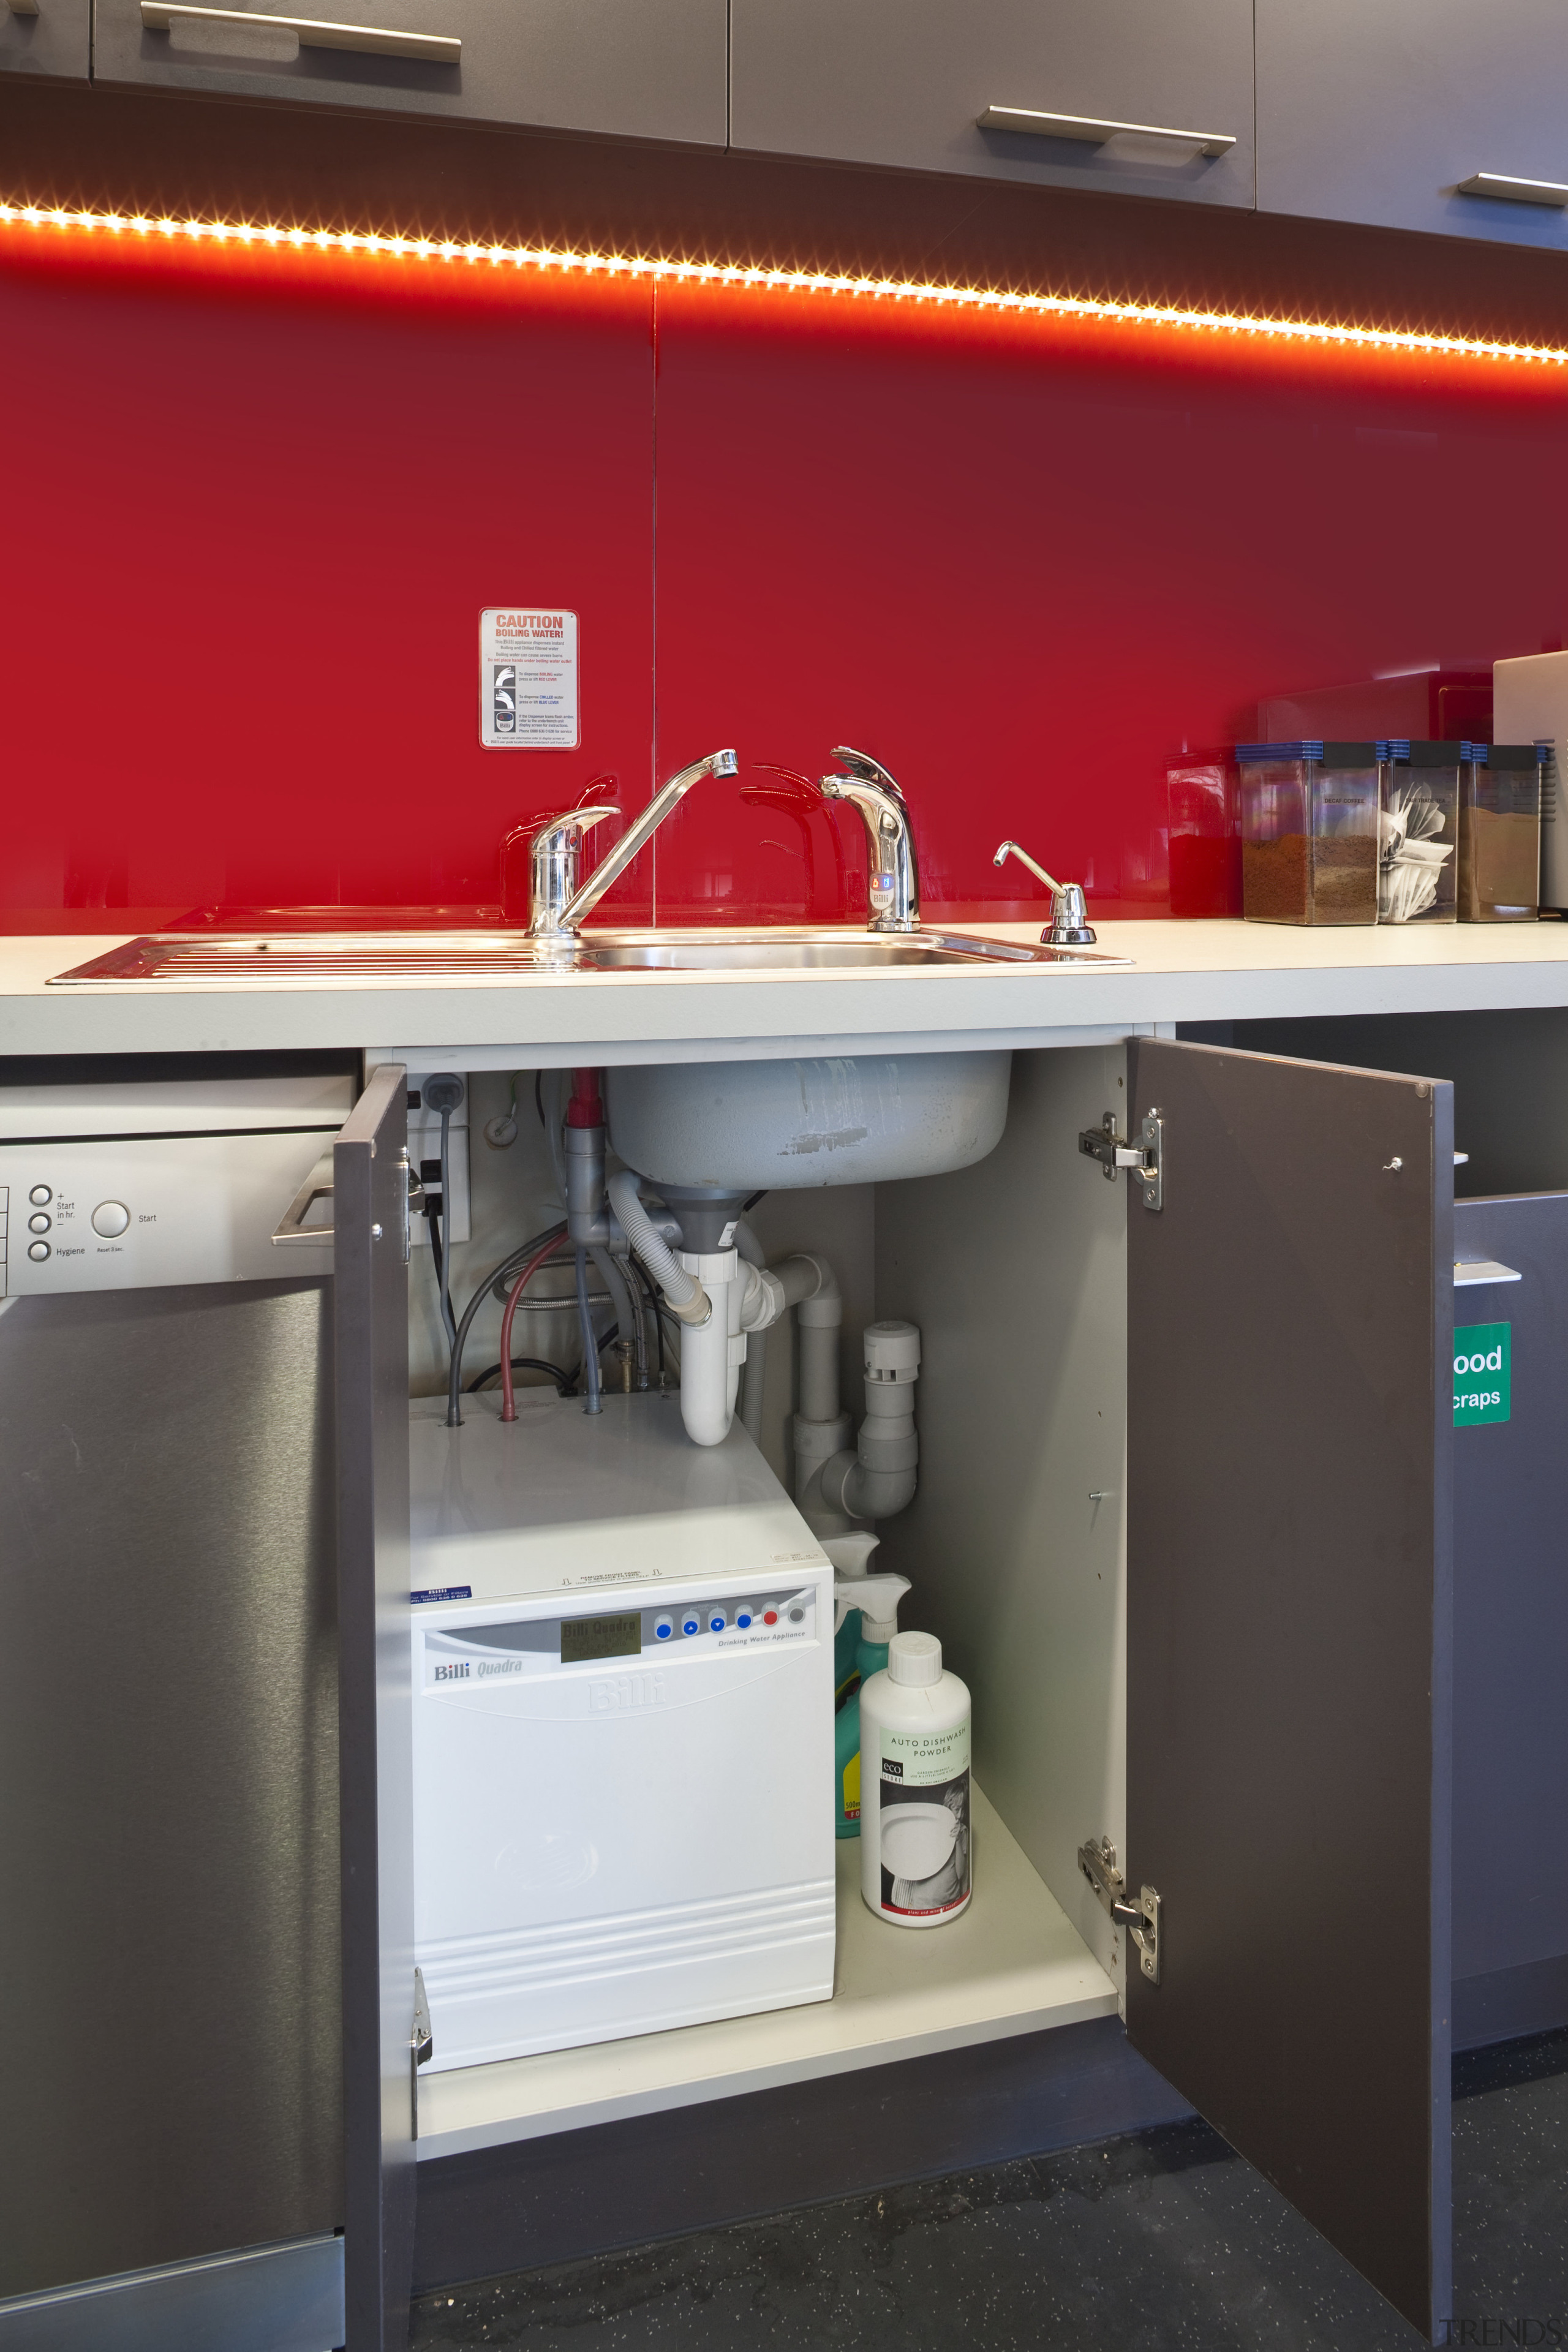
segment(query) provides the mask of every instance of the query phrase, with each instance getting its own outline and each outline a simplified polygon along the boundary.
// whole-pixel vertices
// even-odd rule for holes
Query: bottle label
[[[970,1725],[967,1721],[946,1731],[910,1731],[879,1729],[879,1819],[882,1908],[901,1916],[933,1916],[960,1908],[969,1897],[971,1885]]]
[[[861,1771],[860,1754],[858,1750],[845,1764],[842,1775],[843,1812],[846,1821],[859,1821],[861,1810]]]

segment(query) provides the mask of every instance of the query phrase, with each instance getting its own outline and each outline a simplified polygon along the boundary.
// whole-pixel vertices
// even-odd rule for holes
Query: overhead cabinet
[[[1151,0],[1108,0],[1091,11],[1036,0],[731,0],[731,143],[738,149],[1248,207],[1253,205],[1253,41],[1251,0],[1191,0],[1177,13]]]
[[[157,0],[95,0],[93,75],[100,84],[579,131],[719,147],[725,140],[725,0],[335,0],[316,16],[285,6],[232,8]],[[62,5],[62,0],[37,0],[41,10]]]
[[[1568,130],[1561,100],[1568,70],[1568,15],[1552,0],[1497,0],[1482,9],[1456,0],[1330,0],[1306,10],[1289,0],[1257,0],[1258,202],[1260,210],[1556,247],[1568,246]]]
[[[89,70],[91,0],[33,0],[32,7],[18,9],[14,0],[0,14],[0,75],[37,76],[87,81]]]

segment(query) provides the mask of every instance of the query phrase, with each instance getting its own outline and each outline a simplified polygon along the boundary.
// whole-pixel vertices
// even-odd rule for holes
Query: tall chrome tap
[[[737,775],[738,759],[733,749],[722,749],[684,768],[657,793],[585,880],[578,883],[581,845],[587,833],[607,817],[622,814],[613,805],[595,803],[548,818],[537,828],[531,841],[531,916],[528,932],[542,951],[568,957],[575,952],[582,921],[691,788],[705,778]]]
[[[847,747],[835,747],[832,755],[847,772],[825,775],[819,781],[825,797],[850,802],[857,806],[864,823],[868,843],[868,929],[880,932],[911,932],[921,928],[918,864],[908,805],[896,781],[874,758]]]

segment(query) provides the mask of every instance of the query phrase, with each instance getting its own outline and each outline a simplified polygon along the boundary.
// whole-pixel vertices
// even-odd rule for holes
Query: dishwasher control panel
[[[331,1271],[331,1241],[276,1249],[270,1236],[297,1192],[332,1142],[353,1097],[347,1080],[304,1083],[290,1101],[286,1082],[235,1082],[215,1089],[197,1082],[154,1090],[115,1087],[0,1089],[0,1297],[48,1296],[70,1292],[317,1276]],[[153,1119],[167,1123],[164,1131],[145,1131]]]

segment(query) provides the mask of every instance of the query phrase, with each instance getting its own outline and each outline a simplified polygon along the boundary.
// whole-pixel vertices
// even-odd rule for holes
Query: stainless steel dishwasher
[[[0,2349],[105,2342],[324,2352],[342,2336],[337,1693],[330,1244],[274,1251],[272,1227],[347,1114],[356,1088],[347,1075],[321,1074],[0,1087],[0,1936],[9,2027],[0,2179]]]

